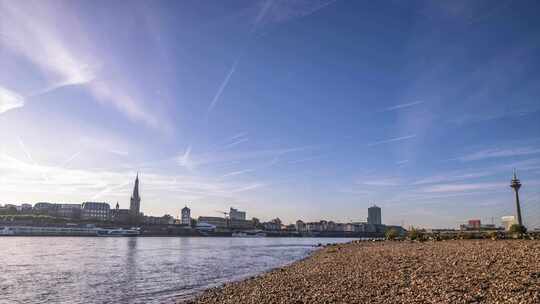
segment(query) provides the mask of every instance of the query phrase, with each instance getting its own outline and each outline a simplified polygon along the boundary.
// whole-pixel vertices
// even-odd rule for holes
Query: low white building
[[[504,216],[500,218],[502,219],[501,220],[502,224],[506,231],[510,230],[510,227],[515,224],[517,224],[517,220],[516,220],[515,216]]]

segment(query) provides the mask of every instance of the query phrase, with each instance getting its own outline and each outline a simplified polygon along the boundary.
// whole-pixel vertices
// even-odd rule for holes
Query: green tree
[[[512,234],[516,235],[520,235],[526,233],[526,227],[522,226],[518,224],[514,224],[510,227],[509,232]]]
[[[399,235],[399,234],[398,230],[394,228],[391,228],[387,230],[386,229],[385,236],[387,240],[392,240],[396,239]]]
[[[423,236],[422,232],[417,229],[413,227],[411,227],[407,235],[410,240],[423,240]]]

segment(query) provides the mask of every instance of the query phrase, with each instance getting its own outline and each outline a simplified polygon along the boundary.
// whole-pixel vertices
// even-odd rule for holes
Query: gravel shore
[[[188,303],[198,304],[209,303],[231,303],[235,304],[250,303],[403,303],[540,303],[540,241],[506,240],[458,240],[450,241],[417,243],[405,242],[364,242],[329,246],[317,251],[309,258],[244,281],[227,284],[222,287],[209,290]]]

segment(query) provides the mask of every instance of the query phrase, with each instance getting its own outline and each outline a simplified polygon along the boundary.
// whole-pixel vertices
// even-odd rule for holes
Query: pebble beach
[[[436,242],[355,242],[347,244],[326,246],[305,259],[292,264],[243,281],[230,283],[218,288],[210,289],[187,303],[194,304],[217,303],[258,303],[468,303],[540,303],[540,240],[453,240]]]

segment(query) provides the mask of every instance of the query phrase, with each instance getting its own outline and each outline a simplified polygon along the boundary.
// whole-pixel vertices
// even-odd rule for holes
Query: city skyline
[[[537,32],[540,23],[534,13],[540,4],[531,1],[493,6],[484,1],[443,3],[418,1],[411,4],[348,3],[341,1],[235,1],[228,3],[169,3],[133,2],[129,4],[96,2],[0,1],[0,157],[0,203],[108,201],[129,208],[135,173],[140,170],[141,213],[178,215],[188,201],[194,218],[233,206],[247,211],[250,218],[281,218],[284,222],[330,220],[343,222],[365,220],[369,206],[376,204],[384,210],[383,219],[387,224],[451,227],[472,218],[490,219],[515,214],[514,195],[508,187],[512,169],[517,168],[523,186],[519,193],[525,225],[540,225],[540,106],[538,98],[540,83]]]

